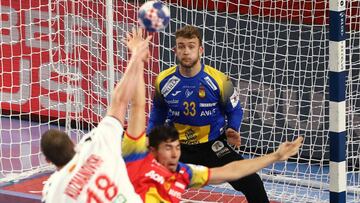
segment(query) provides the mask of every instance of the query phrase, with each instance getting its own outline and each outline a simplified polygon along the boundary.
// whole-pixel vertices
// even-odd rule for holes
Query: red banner
[[[56,1],[50,4],[48,0],[30,1],[20,1],[2,0],[0,10],[0,108],[12,111],[49,116],[56,118],[65,118],[67,110],[73,116],[89,122],[98,122],[100,117],[105,114],[107,103],[107,72],[106,23],[106,7],[103,1]],[[117,77],[115,81],[119,79],[126,63],[127,53],[121,40],[127,31],[134,26],[136,13],[133,5],[117,1],[114,7],[114,64]],[[154,62],[152,70],[158,70],[158,66]],[[158,58],[153,48],[153,57]]]
[[[246,15],[266,17],[273,18],[274,21],[282,21],[290,23],[312,24],[319,25],[328,24],[329,3],[325,0],[315,1],[309,0],[301,1],[289,0],[285,1],[263,0],[209,0],[205,1],[183,0],[167,0],[168,2],[192,9],[212,11],[231,13],[238,13]],[[346,1],[348,30],[360,30],[360,2],[356,0],[354,1]]]

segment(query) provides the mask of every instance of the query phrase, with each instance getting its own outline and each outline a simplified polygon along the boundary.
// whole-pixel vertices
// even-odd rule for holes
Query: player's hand
[[[133,28],[131,33],[127,33],[126,40],[124,41],[126,44],[130,52],[134,55],[136,55],[136,58],[140,58],[141,59],[145,62],[147,61],[150,55],[149,52],[149,41],[151,40],[152,36],[148,36],[144,39],[143,33],[145,32],[141,29],[137,29]]]
[[[297,154],[302,143],[303,139],[303,137],[299,136],[297,139],[291,142],[286,142],[282,143],[279,147],[274,153],[279,161],[283,161],[288,159],[289,157],[294,155]]]
[[[241,146],[241,142],[240,133],[234,130],[235,129],[228,128],[225,133],[226,135],[228,144],[232,145],[236,147],[240,147]]]

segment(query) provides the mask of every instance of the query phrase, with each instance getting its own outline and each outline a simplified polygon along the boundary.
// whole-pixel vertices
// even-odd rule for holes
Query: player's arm
[[[295,155],[298,151],[303,139],[302,137],[298,137],[297,139],[292,142],[286,142],[282,143],[278,149],[274,152],[270,154],[259,157],[253,159],[249,159],[237,161],[232,162],[221,167],[213,168],[210,169],[210,174],[209,184],[220,184],[226,182],[233,181],[246,176],[254,173],[274,162],[287,160],[291,156]]]
[[[146,61],[148,56],[148,52],[149,42],[151,38],[149,35],[149,37],[132,46],[131,49],[132,54],[124,74],[120,81],[117,84],[112,94],[111,103],[108,109],[107,115],[112,116],[116,118],[123,124],[124,122],[126,111],[130,98],[132,98],[135,92],[135,90],[138,84],[138,81],[133,79],[138,77],[143,74],[144,65],[144,61]]]
[[[137,81],[137,85],[134,91],[135,93],[132,97],[130,102],[131,102],[130,114],[129,117],[127,130],[127,134],[131,136],[132,138],[136,139],[144,133],[145,129],[145,124],[146,120],[145,115],[145,108],[146,102],[145,93],[144,68],[140,68],[140,72],[136,77],[131,80]],[[144,41],[142,32],[134,32],[136,33],[132,36],[128,36],[127,40],[127,44],[130,51],[132,52],[134,48],[133,47],[137,44],[142,42],[140,41]],[[139,64],[143,66],[144,66],[144,63]]]
[[[146,141],[145,134],[144,136],[146,118],[145,115],[145,108],[146,104],[145,93],[145,85],[143,67],[142,70],[133,80],[138,83],[134,91],[136,93],[132,96],[131,101],[130,116],[129,114],[128,126],[126,132],[122,141],[122,154],[126,163],[130,162],[138,159],[144,156],[147,152]],[[132,36],[128,36],[126,44],[131,52],[133,51],[133,47],[137,44],[143,42],[143,33],[139,31],[132,34]]]
[[[160,90],[160,83],[159,78],[157,78],[155,84],[155,94],[153,98],[152,108],[150,113],[150,117],[148,122],[147,133],[148,133],[155,127],[161,125],[163,125],[166,119],[168,112],[168,108],[166,102],[165,102]]]
[[[243,111],[239,100],[239,96],[237,91],[235,90],[233,85],[231,81],[228,77],[224,76],[223,83],[223,89],[221,93],[221,97],[222,103],[227,119],[227,126],[226,135],[229,143],[238,147],[239,147],[241,143],[240,134],[239,132],[241,124],[243,113]]]
[[[126,42],[127,46],[131,50],[132,54],[129,60],[127,67],[123,76],[114,89],[110,105],[108,109],[107,116],[100,122],[98,126],[95,130],[95,134],[101,134],[98,136],[93,136],[92,140],[97,140],[96,143],[99,143],[99,146],[106,146],[106,150],[111,152],[114,156],[121,155],[122,151],[120,150],[122,141],[123,125],[125,118],[125,116],[129,101],[135,93],[138,85],[138,81],[133,79],[141,77],[143,73],[144,65],[144,61],[146,61],[148,56],[149,46],[149,41],[152,37],[148,37],[148,38],[140,40],[136,43],[132,43]],[[141,31],[132,30],[132,34],[128,35],[128,37],[132,38],[138,34],[136,33]]]

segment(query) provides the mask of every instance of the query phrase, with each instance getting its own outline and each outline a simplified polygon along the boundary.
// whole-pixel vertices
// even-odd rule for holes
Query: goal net
[[[284,163],[274,164],[259,172],[265,183],[266,189],[271,199],[283,202],[329,202],[329,83],[328,79],[329,67],[329,1],[275,1],[271,0],[259,1],[245,1],[229,0],[207,1],[171,0],[171,23],[167,31],[160,34],[161,70],[177,62],[171,50],[175,45],[173,33],[179,28],[187,24],[195,25],[202,31],[205,51],[202,62],[211,65],[228,74],[236,85],[240,93],[240,100],[244,109],[243,122],[241,127],[242,145],[240,153],[250,158],[269,153],[275,150],[281,142],[294,139],[298,135],[304,136],[304,143],[298,156]],[[346,86],[347,152],[347,201],[358,202],[360,198],[359,160],[360,142],[359,85],[360,57],[360,1],[346,1],[346,25],[348,38],[346,42],[346,67],[348,74]],[[232,193],[229,185],[209,187],[212,195],[207,195],[202,191],[189,191],[185,196],[197,200],[229,202],[239,202],[237,193]]]
[[[294,1],[206,0],[202,1],[186,0],[167,0],[171,13],[171,23],[165,31],[155,35],[151,48],[152,62],[145,74],[147,85],[148,110],[151,104],[151,95],[153,91],[153,81],[159,71],[177,63],[172,49],[175,45],[174,31],[187,24],[196,25],[202,32],[205,51],[202,61],[228,74],[239,89],[241,103],[244,109],[243,123],[241,128],[242,146],[239,152],[250,158],[272,152],[281,142],[292,139],[299,134],[306,139],[299,155],[287,162],[274,164],[259,172],[264,181],[270,199],[285,202],[328,202],[329,176],[329,140],[328,63],[329,59],[328,18],[328,1]],[[41,132],[54,127],[67,131],[75,141],[95,125],[105,113],[109,95],[108,87],[120,78],[127,60],[127,51],[121,40],[126,32],[136,25],[136,11],[143,2],[139,0],[108,1],[104,0],[39,0],[19,1],[1,0],[0,8],[0,183],[19,179],[51,169],[40,153],[39,144]],[[349,202],[359,202],[360,105],[359,101],[360,67],[360,1],[346,1],[347,15],[346,67],[348,71],[346,95],[347,143],[347,195]],[[184,195],[184,199],[215,202],[238,202],[240,194],[226,184],[207,187],[203,190],[190,190]],[[113,3],[113,19],[107,9]]]
[[[88,130],[94,127],[105,114],[109,95],[109,87],[113,87],[115,81],[120,79],[127,62],[128,53],[123,41],[126,32],[137,25],[136,16],[140,2],[115,1],[111,7],[111,1],[102,0],[98,1],[88,0],[38,0],[20,1],[2,0],[0,4],[0,107],[1,111],[0,126],[0,183],[25,177],[52,169],[45,161],[40,152],[39,143],[41,133],[50,128],[57,128],[67,131],[76,143]],[[152,48],[153,59],[145,75],[149,93],[153,79],[159,71],[158,60],[158,38],[154,38]],[[108,19],[109,12],[114,18]]]

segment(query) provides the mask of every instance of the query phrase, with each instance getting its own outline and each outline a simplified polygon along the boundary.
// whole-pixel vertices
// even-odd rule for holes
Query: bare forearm
[[[297,154],[302,143],[303,137],[299,136],[298,138],[291,142],[287,141],[282,143],[276,151],[270,154],[252,159],[237,161],[228,164],[222,167],[214,168],[211,169],[211,174],[209,182],[211,184],[217,184],[230,181],[236,180],[245,176],[252,174],[269,165],[277,161],[283,161],[287,160],[291,156]]]
[[[112,94],[112,99],[107,114],[115,117],[121,121],[123,124],[126,112],[128,102],[135,92],[136,87],[137,85],[137,81],[133,79],[138,77],[136,76],[139,74],[140,68],[136,66],[141,65],[142,61],[136,57],[132,56],[129,62],[125,72],[121,80],[116,86]]]
[[[213,168],[212,167],[211,172],[212,176],[210,178],[209,183],[212,184],[218,184],[230,181],[233,181],[251,174],[255,173],[265,167],[279,160],[276,155],[275,153],[270,154],[252,159],[248,159],[237,161],[235,161],[221,167]]]
[[[131,100],[131,105],[130,116],[129,118],[127,132],[134,138],[141,135],[145,130],[145,108],[146,104],[145,95],[145,85],[143,71],[141,73],[136,76],[138,77],[133,79],[137,81],[137,86],[134,94]],[[143,63],[140,65],[144,65]],[[143,70],[143,68],[140,69]]]
[[[133,105],[145,107],[146,102],[145,93],[145,89],[144,72],[144,68],[145,64],[142,62],[143,63],[139,63],[139,74],[134,78],[132,79],[135,80],[137,83],[137,87],[136,85],[135,93],[131,99],[131,104]]]

